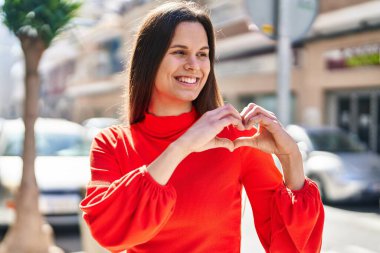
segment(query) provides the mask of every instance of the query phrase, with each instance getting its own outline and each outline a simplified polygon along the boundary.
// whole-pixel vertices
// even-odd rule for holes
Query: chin
[[[195,100],[197,99],[195,98],[197,98],[199,94],[192,96],[183,97],[182,100],[187,102],[191,102]]]
[[[178,94],[177,98],[180,100],[187,102],[191,102],[195,100],[199,95],[199,92],[193,92],[189,93],[186,93]]]

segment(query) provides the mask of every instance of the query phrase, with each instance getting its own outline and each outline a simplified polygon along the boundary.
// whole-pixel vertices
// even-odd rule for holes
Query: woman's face
[[[167,111],[175,108],[188,110],[191,106],[191,101],[196,99],[206,82],[210,71],[209,48],[207,35],[202,25],[197,22],[180,22],[177,26],[172,40],[169,47],[162,60],[157,73],[151,101],[150,108],[153,113],[159,114],[160,108],[166,108]]]

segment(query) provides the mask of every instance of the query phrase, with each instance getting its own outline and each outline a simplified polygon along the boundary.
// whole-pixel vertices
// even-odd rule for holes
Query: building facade
[[[291,122],[309,126],[327,125],[340,127],[358,135],[361,141],[367,144],[371,149],[380,153],[380,100],[379,96],[380,88],[380,12],[376,11],[380,8],[379,1],[348,1],[345,6],[343,1],[321,1],[321,11],[305,39],[293,45],[293,54],[290,86],[291,92]],[[270,40],[255,32],[250,32],[231,37],[223,38],[218,41],[218,49],[219,61],[216,67],[219,83],[226,99],[240,109],[251,100],[275,112],[277,108],[276,98],[277,94],[277,59],[275,42]]]
[[[380,67],[379,58],[380,36],[380,1],[366,1],[362,0],[336,1],[321,0],[318,16],[305,38],[293,44],[290,88],[291,94],[291,122],[311,126],[329,125],[343,128],[356,134],[373,150],[380,152]],[[133,37],[144,15],[151,9],[158,5],[158,1],[144,1],[133,6],[113,19],[103,20],[79,35],[76,47],[78,51],[76,56],[60,66],[68,71],[72,71],[66,81],[60,99],[51,99],[62,110],[61,116],[80,122],[87,118],[102,116],[118,117],[122,105],[126,102],[122,95],[126,86],[127,78],[124,68],[129,59],[129,54]],[[208,7],[217,33],[216,76],[225,100],[240,109],[250,102],[255,102],[274,112],[277,110],[277,65],[276,42],[268,38],[252,27],[245,9],[244,0],[232,1],[203,0],[198,2]]]

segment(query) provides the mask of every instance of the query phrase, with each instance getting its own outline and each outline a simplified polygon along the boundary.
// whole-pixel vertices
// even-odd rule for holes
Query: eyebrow
[[[188,49],[188,47],[183,45],[174,45],[169,48],[173,48],[180,47],[178,48]],[[207,46],[205,46],[199,49],[200,50],[209,50],[209,47]]]

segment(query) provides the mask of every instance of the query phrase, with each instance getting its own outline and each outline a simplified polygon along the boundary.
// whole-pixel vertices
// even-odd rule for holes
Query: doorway
[[[327,117],[335,122],[329,122],[329,123],[357,135],[360,140],[364,143],[372,150],[380,154],[380,90],[362,90],[360,91],[336,91],[329,93],[328,97],[331,101],[335,108],[333,111],[333,117]]]

